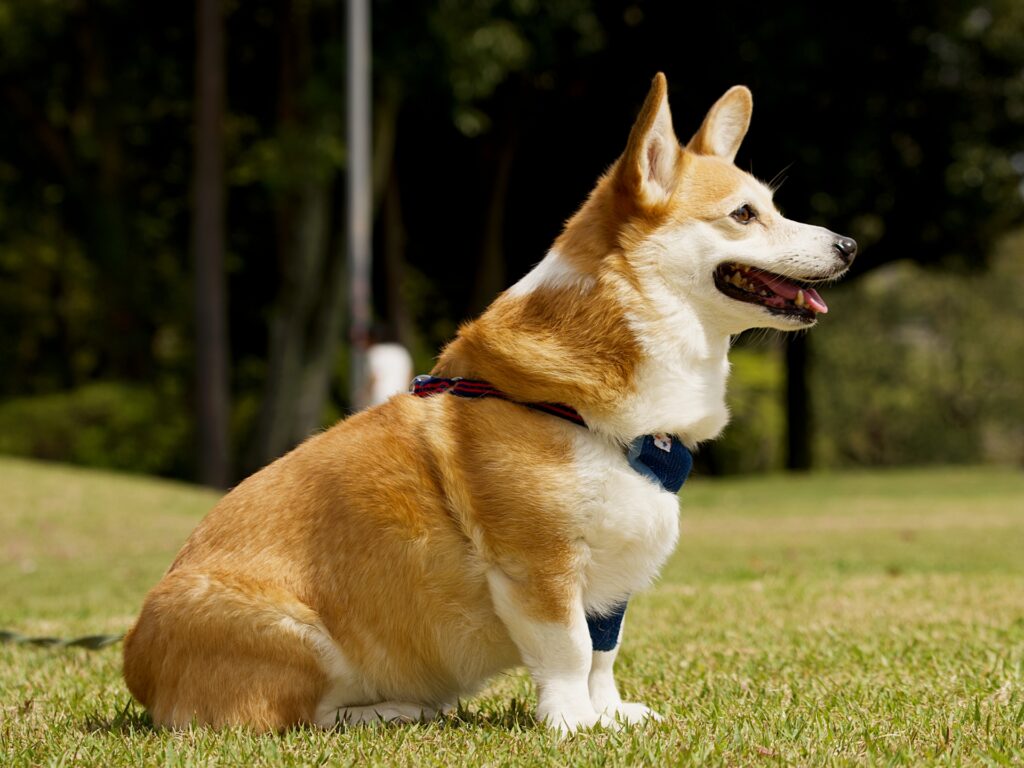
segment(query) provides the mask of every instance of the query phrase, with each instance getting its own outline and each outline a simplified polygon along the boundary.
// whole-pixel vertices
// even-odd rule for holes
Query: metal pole
[[[366,358],[371,316],[372,199],[371,152],[371,128],[370,15],[369,0],[348,0],[347,29],[347,142],[348,176],[347,180],[348,242],[350,373],[350,401],[355,409],[366,406]]]

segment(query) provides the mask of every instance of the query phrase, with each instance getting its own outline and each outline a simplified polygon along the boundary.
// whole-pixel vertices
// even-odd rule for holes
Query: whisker
[[[773,195],[780,189],[788,178],[785,174],[792,167],[794,163],[790,162],[777,173],[767,185]]]

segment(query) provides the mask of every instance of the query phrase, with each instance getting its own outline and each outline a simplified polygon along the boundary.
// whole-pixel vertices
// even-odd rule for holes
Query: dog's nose
[[[855,256],[857,251],[857,242],[851,238],[845,237],[840,237],[833,245],[839,253],[842,260],[847,264],[851,263]]]

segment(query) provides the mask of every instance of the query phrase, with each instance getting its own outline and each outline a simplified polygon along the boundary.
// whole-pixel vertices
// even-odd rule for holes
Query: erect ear
[[[687,149],[697,154],[713,155],[732,162],[748,129],[752,111],[752,95],[745,86],[733,86],[711,107],[700,128],[687,145]]]
[[[664,74],[659,72],[655,77],[638,117],[631,130],[626,149],[619,166],[621,177],[630,193],[637,196],[640,201],[655,204],[667,200],[674,190],[681,150],[672,126],[672,120],[667,97],[667,82]]]

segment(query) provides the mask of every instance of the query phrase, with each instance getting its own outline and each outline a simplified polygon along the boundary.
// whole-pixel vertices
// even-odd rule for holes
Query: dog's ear
[[[677,181],[681,149],[673,129],[667,94],[667,81],[663,73],[659,72],[655,77],[638,117],[632,128],[624,154],[619,165],[620,176],[629,193],[645,203],[656,204],[663,202],[671,196]]]
[[[687,146],[688,150],[700,155],[713,155],[732,162],[748,129],[752,111],[752,94],[745,86],[733,86],[711,108],[699,129]]]

